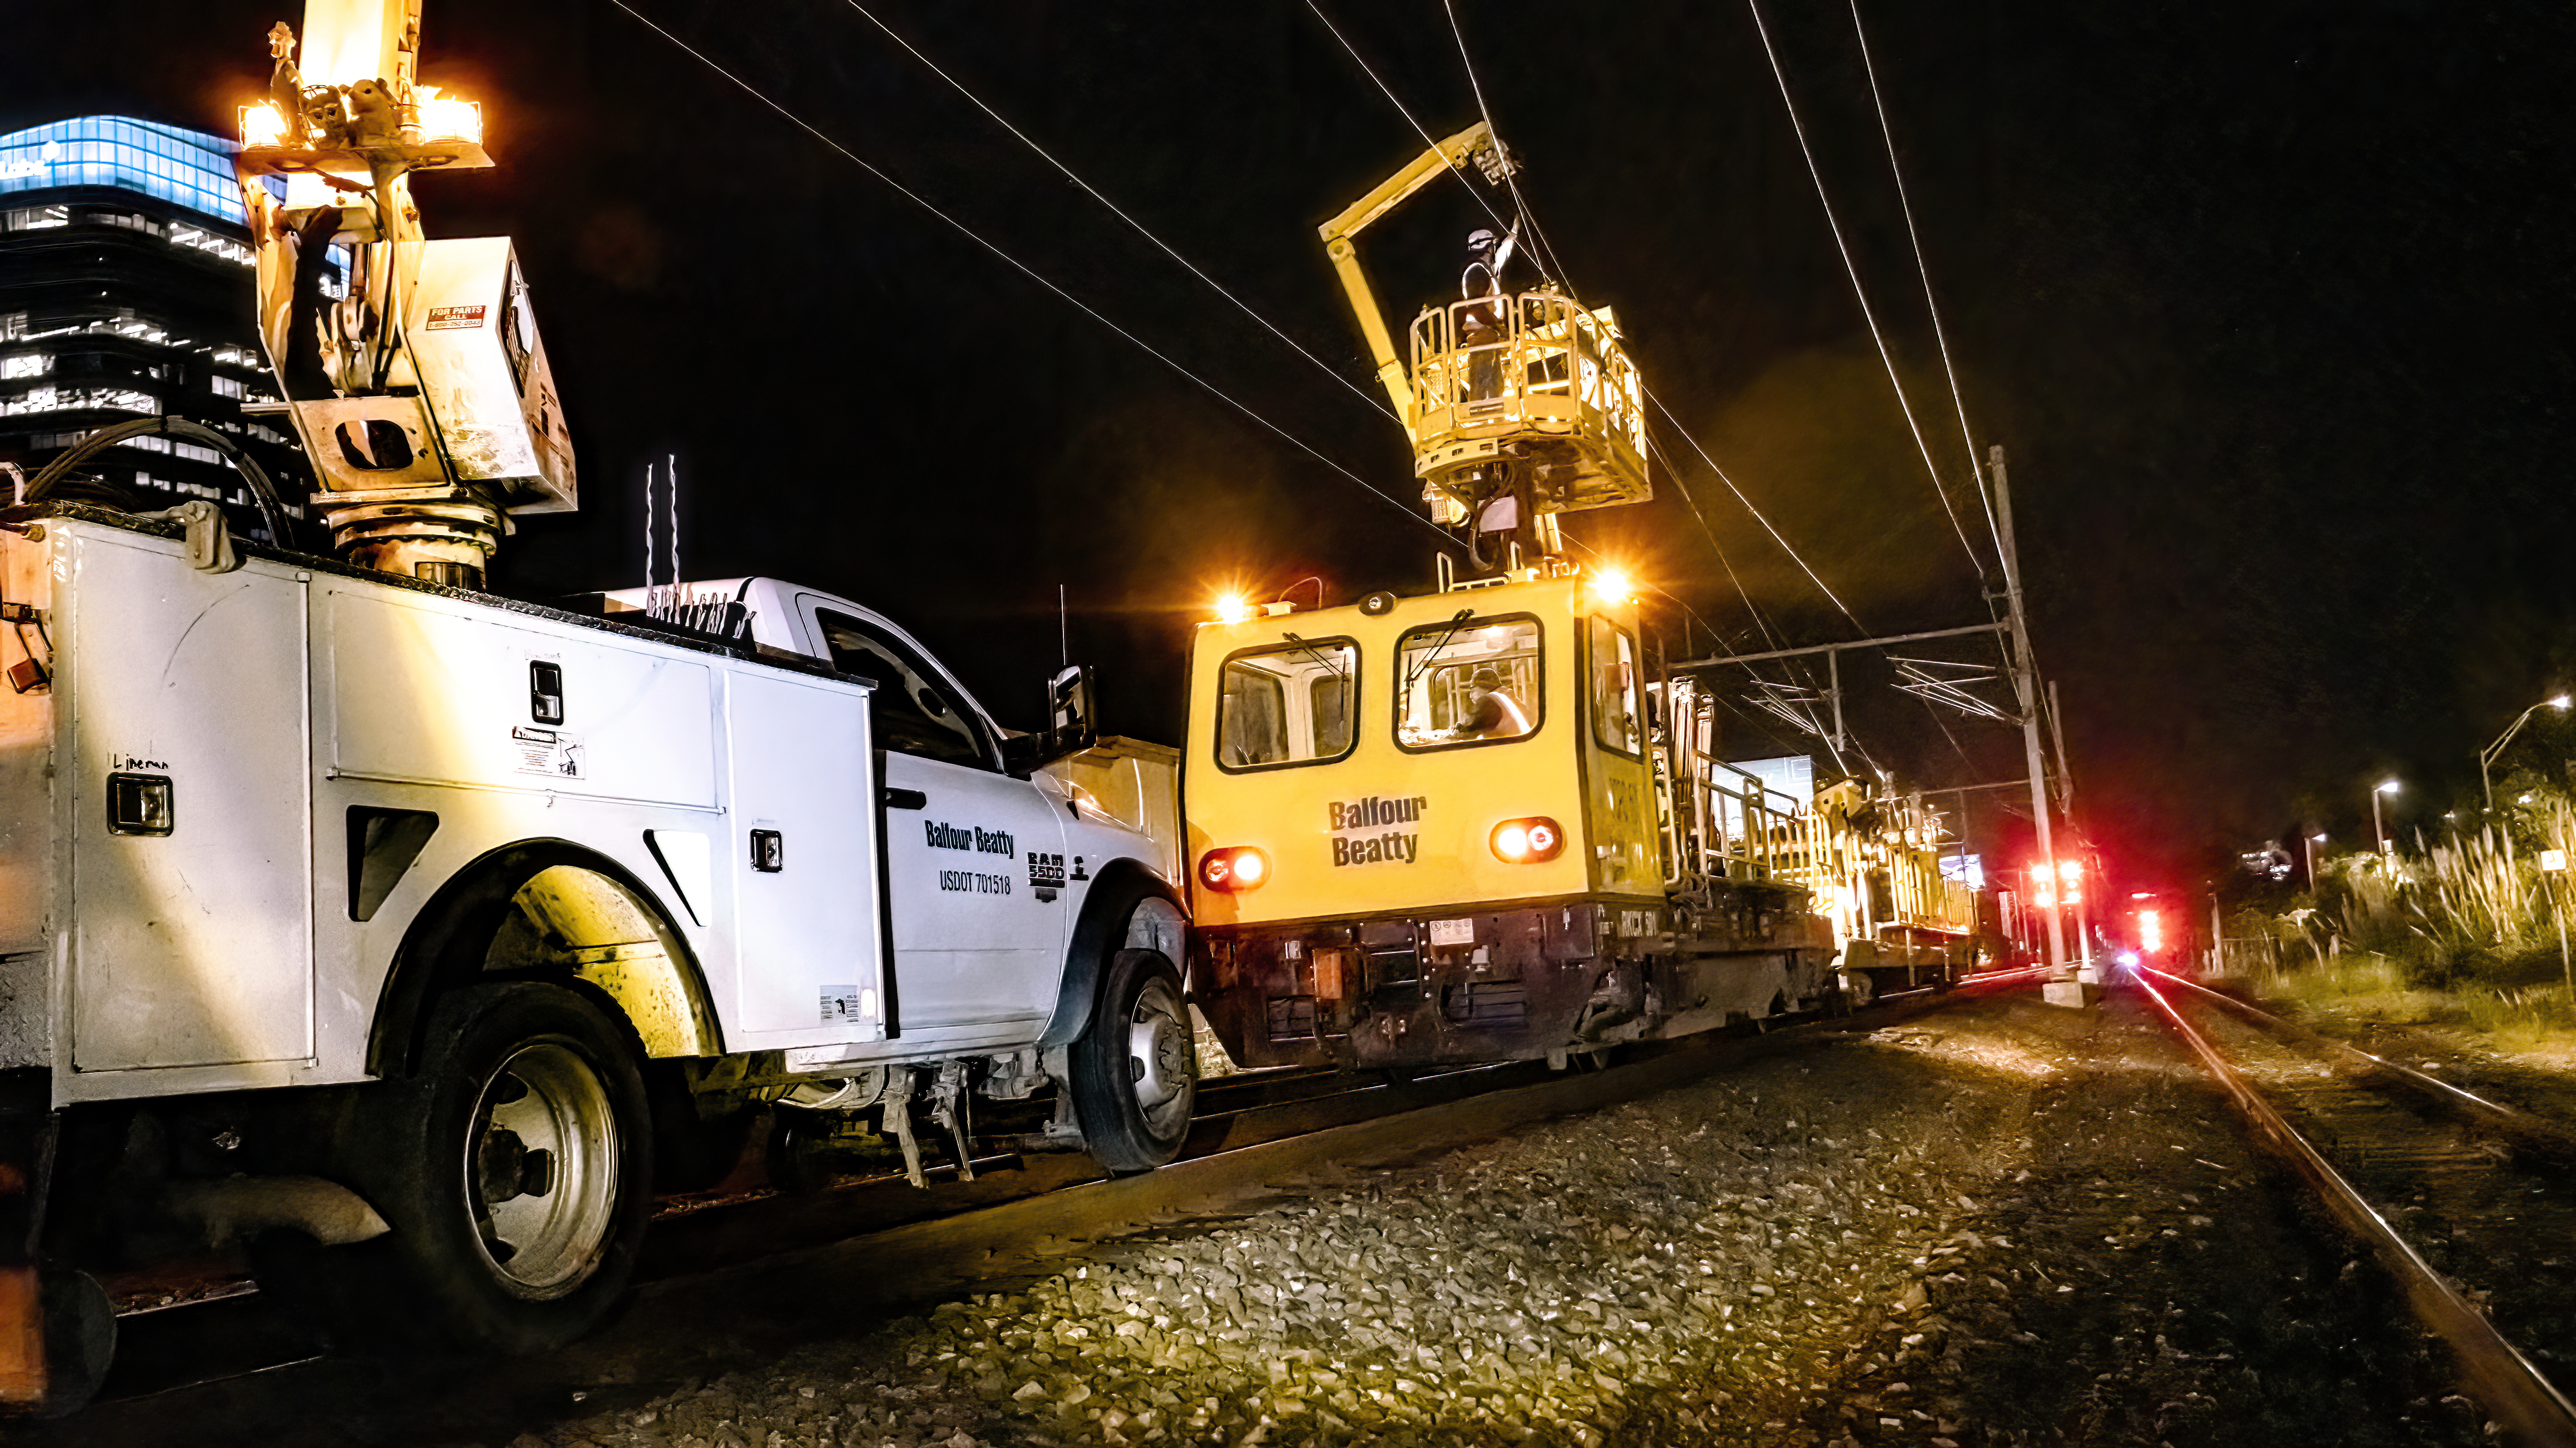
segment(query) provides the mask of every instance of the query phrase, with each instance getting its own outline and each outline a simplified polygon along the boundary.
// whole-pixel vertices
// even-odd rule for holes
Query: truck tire
[[[582,994],[540,981],[471,986],[445,997],[433,1011],[417,1072],[370,1088],[353,1111],[342,1153],[354,1186],[392,1226],[390,1234],[338,1253],[365,1253],[372,1261],[343,1260],[340,1303],[351,1304],[361,1282],[370,1334],[515,1355],[561,1347],[602,1325],[624,1302],[649,1208],[653,1137],[635,1048],[627,1032]]]
[[[1166,1164],[1177,1155],[1189,1129],[1195,1099],[1196,1065],[1192,1032],[1178,972],[1160,951],[1122,948],[1104,973],[1087,1030],[1069,1049],[1070,1091],[1086,1150],[1111,1172],[1142,1172]]]

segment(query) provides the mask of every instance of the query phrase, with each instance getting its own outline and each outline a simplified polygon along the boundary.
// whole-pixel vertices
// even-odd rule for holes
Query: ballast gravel
[[[2224,1259],[2228,1229],[2206,1210],[2084,1216],[2080,1243],[2047,1217],[2064,1174],[2034,1157],[2033,1103],[2106,1069],[2085,1059],[2098,1021],[2015,1001],[1968,1008],[1964,1023],[1821,1039],[1691,1087],[1408,1165],[1295,1184],[1237,1216],[1095,1246],[1055,1270],[719,1377],[521,1436],[513,1447],[815,1448],[1110,1444],[1705,1444],[2232,1442],[2225,1393],[2268,1390],[2227,1375],[2239,1353],[2198,1376],[2171,1356],[2194,1329],[2163,1302],[2132,1338],[2068,1313],[2070,1292],[2117,1298],[2120,1272],[2190,1244]],[[2180,1416],[2125,1412],[2116,1366],[2126,1352],[2165,1360],[2151,1394],[2185,1401]],[[2229,1130],[2222,1107],[2176,1088],[2174,1072],[2154,1068],[2163,1107],[2195,1118],[2174,1139]],[[2434,1404],[2411,1426],[2433,1440],[2475,1438],[2476,1414]],[[2426,1375],[2420,1355],[2375,1364],[2385,1394]],[[2251,1191],[2256,1175],[2242,1149],[2217,1171]],[[2330,1413],[2314,1434],[2265,1441],[2342,1441]]]
[[[1830,1375],[1825,1349],[1906,1308],[1907,1262],[1947,1234],[1965,1183],[1983,1179],[1997,1088],[1980,1069],[1862,1043],[1760,1064],[1741,1074],[1318,1190],[1213,1228],[1121,1243],[1021,1289],[953,1301],[859,1341],[814,1349],[766,1374],[740,1374],[521,1440],[708,1448],[769,1448],[772,1444],[1381,1443],[1704,1441],[1771,1424],[1783,1442],[1806,1436],[1787,1421]]]

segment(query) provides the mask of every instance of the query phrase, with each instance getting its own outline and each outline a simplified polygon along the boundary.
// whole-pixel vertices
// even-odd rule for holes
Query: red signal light
[[[1270,873],[1270,863],[1265,852],[1256,847],[1236,846],[1211,850],[1202,857],[1198,870],[1199,883],[1211,889],[1232,893],[1254,889],[1265,883]]]
[[[1536,863],[1554,859],[1561,853],[1565,842],[1564,832],[1558,822],[1548,817],[1528,817],[1503,821],[1492,832],[1490,843],[1494,856],[1507,863]]]

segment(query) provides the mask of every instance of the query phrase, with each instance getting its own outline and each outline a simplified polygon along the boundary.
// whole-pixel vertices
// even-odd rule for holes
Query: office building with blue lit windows
[[[0,135],[0,457],[28,474],[96,428],[150,414],[183,417],[239,438],[291,501],[308,495],[310,473],[283,419],[243,410],[276,399],[256,343],[253,257],[232,165],[233,143],[224,138],[134,118],[92,115]],[[200,496],[226,504],[236,527],[260,534],[242,479],[216,450],[171,438],[139,436],[89,461],[80,482],[63,491],[151,510]],[[8,478],[0,472],[0,503],[7,501]]]

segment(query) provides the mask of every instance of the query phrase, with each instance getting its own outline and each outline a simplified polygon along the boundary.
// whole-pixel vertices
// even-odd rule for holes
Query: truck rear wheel
[[[559,1347],[600,1326],[624,1301],[648,1211],[652,1137],[636,1050],[624,1032],[588,999],[559,985],[518,982],[470,987],[439,1002],[416,1075],[374,1087],[355,1113],[344,1154],[356,1186],[394,1230],[354,1249],[376,1260],[345,1265],[382,1274],[367,1293],[369,1318],[407,1338],[425,1334],[458,1346],[515,1353]]]
[[[1177,1155],[1188,1131],[1195,1101],[1196,1063],[1192,1030],[1178,974],[1169,959],[1156,950],[1125,949],[1111,957],[1085,1034],[1071,1045],[1069,1087],[1087,1151],[1112,1172],[1139,1172],[1165,1165]]]

